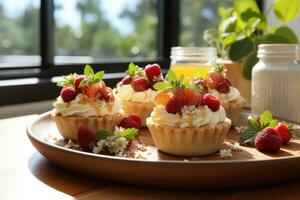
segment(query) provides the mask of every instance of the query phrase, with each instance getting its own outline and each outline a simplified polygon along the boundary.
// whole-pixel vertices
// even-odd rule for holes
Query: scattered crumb
[[[229,145],[230,148],[234,151],[241,151],[242,150],[240,144],[236,142],[234,143]]]
[[[231,149],[220,149],[220,157],[223,158],[229,158],[233,156],[232,153]]]
[[[190,161],[187,159],[182,160],[185,162],[186,162]]]
[[[238,126],[240,127],[235,127],[235,128],[238,134],[239,132],[239,134],[246,130],[247,127],[245,126]]]
[[[44,140],[49,143],[55,144],[58,139],[58,138],[55,137],[51,135],[47,135],[47,136]]]

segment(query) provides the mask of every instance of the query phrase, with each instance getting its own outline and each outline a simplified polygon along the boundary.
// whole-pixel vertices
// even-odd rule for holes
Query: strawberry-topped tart
[[[155,84],[154,87],[160,91],[155,100],[155,107],[149,118],[147,118],[147,125],[150,131],[155,144],[159,150],[170,154],[182,156],[200,156],[214,153],[220,149],[225,139],[227,133],[231,125],[231,121],[225,116],[225,111],[221,104],[219,99],[210,94],[206,93],[202,85],[193,83],[184,85],[182,82],[183,78],[177,79],[173,71],[168,71],[168,82],[163,82]]]
[[[144,70],[136,65],[132,63],[130,63],[127,71],[126,72],[127,76],[122,79],[117,85],[117,94],[119,97],[121,102],[126,116],[131,115],[136,115],[140,117],[142,121],[142,126],[146,126],[145,122],[147,117],[149,117],[153,109],[155,97],[156,97],[157,93],[156,89],[152,88],[155,83],[163,81],[163,77],[162,75],[160,65],[156,64],[147,65]]]
[[[242,97],[238,89],[232,86],[230,82],[226,77],[226,70],[224,66],[218,65],[213,68],[213,69],[209,71],[206,77],[205,82],[208,92],[219,98],[226,112],[227,117],[231,119],[234,126],[240,126],[241,124],[241,112],[243,108],[246,104],[246,100]]]
[[[63,87],[58,98],[53,104],[54,108],[51,114],[62,136],[66,139],[77,140],[76,132],[80,124],[82,124],[91,131],[95,131],[100,129],[104,129],[109,131],[113,131],[122,118],[123,114],[122,108],[120,102],[113,92],[111,88],[107,87],[102,79],[104,75],[104,71],[100,71],[95,74],[93,70],[89,65],[86,65],[84,71],[84,76],[73,74],[63,77],[62,81],[59,81],[57,85]]]

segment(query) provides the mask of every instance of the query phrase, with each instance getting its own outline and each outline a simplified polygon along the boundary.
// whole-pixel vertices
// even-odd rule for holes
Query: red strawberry
[[[161,69],[159,65],[157,64],[150,64],[152,65],[148,65],[145,67],[145,71],[147,78],[152,79],[155,77],[158,77],[161,73]]]
[[[214,112],[218,110],[219,110],[220,106],[220,100],[214,96],[210,94],[206,94],[203,96],[202,103],[204,105],[206,105]]]
[[[133,128],[140,129],[141,127],[141,125],[139,123],[128,117],[124,117],[126,118],[123,118],[120,122],[119,126],[125,128],[125,129],[129,128]]]
[[[81,81],[85,79],[85,77],[81,76],[77,77],[74,81],[74,85],[75,89],[78,93],[81,93],[82,89],[80,88],[79,87],[79,86],[81,82]]]
[[[180,113],[184,105],[182,100],[179,98],[175,96],[174,96],[167,102],[166,106],[166,110],[168,113],[177,114],[175,113]]]
[[[93,98],[97,97],[97,96],[99,93],[101,86],[99,83],[95,83],[90,85],[89,85],[83,88],[82,87],[82,92],[86,95],[91,98]]]
[[[259,133],[255,139],[255,145],[256,149],[260,151],[271,152],[278,152],[280,149],[282,145],[282,139],[280,135],[272,128],[265,128]]]
[[[132,141],[128,141],[127,146],[126,144],[126,148],[130,148],[132,144]]]
[[[232,85],[230,81],[228,81],[230,80],[226,78],[224,79],[229,85],[230,87]]]
[[[219,82],[220,83],[216,86],[218,87],[216,88],[219,93],[229,93],[230,91],[230,86],[226,80],[224,79],[223,81]]]
[[[123,85],[127,85],[131,83],[132,82],[132,78],[129,76],[124,77],[121,81],[121,82]]]
[[[103,100],[105,100],[107,102],[111,100],[112,100],[113,96],[110,94],[109,93],[108,89],[105,85],[104,87],[100,87],[98,91],[98,99]]]
[[[91,144],[95,144],[97,142],[97,138],[95,133],[94,133],[88,129],[83,125],[80,125],[78,129],[77,136],[78,142],[83,151],[90,151],[92,150],[90,146]]]
[[[137,77],[139,78],[135,78],[131,83],[132,88],[136,91],[142,91],[146,90],[150,88],[150,86],[147,80],[143,77]]]
[[[274,128],[277,133],[279,133],[280,137],[281,135],[283,145],[286,145],[290,140],[292,136],[292,134],[288,128],[288,126],[283,122],[279,122],[281,123],[277,123],[279,124]]]
[[[69,102],[75,99],[77,95],[77,93],[75,89],[76,88],[70,87],[65,87],[61,90],[60,95],[64,102]]]
[[[139,116],[135,115],[131,115],[127,117],[129,118],[137,123],[139,126],[140,128],[142,125],[141,118]]]

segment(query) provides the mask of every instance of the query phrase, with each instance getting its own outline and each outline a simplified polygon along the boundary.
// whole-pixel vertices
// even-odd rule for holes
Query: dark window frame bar
[[[157,12],[159,20],[157,32],[157,49],[158,55],[157,59],[144,59],[140,60],[130,59],[113,62],[109,62],[65,64],[58,64],[54,63],[55,48],[54,33],[55,35],[54,18],[54,0],[41,0],[40,15],[40,48],[41,64],[37,66],[6,68],[4,67],[0,69],[0,85],[2,80],[7,80],[29,78],[38,78],[38,83],[34,84],[18,85],[0,86],[0,92],[3,94],[7,94],[5,98],[0,98],[0,105],[7,105],[52,99],[56,97],[60,90],[51,80],[52,77],[59,76],[71,73],[82,73],[82,70],[85,64],[91,64],[95,70],[105,70],[106,73],[113,74],[112,79],[108,74],[105,81],[110,86],[114,86],[123,76],[119,74],[127,69],[128,63],[132,61],[141,66],[151,63],[159,63],[165,70],[169,68],[170,60],[170,50],[172,46],[178,46],[179,34],[179,0],[174,0],[170,1],[166,0],[157,0]],[[114,75],[113,73],[118,73],[118,76]]]

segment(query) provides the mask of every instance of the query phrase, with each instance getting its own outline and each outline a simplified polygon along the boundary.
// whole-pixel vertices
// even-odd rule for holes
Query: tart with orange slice
[[[200,156],[214,153],[220,149],[225,139],[227,133],[231,125],[231,121],[225,116],[225,111],[221,104],[219,99],[210,94],[206,93],[204,89],[201,85],[191,84],[183,84],[182,82],[183,78],[178,80],[173,72],[169,70],[168,77],[168,82],[163,82],[155,84],[154,87],[160,91],[155,100],[155,105],[150,117],[147,120],[147,124],[155,144],[158,149],[166,153],[181,156]]]

